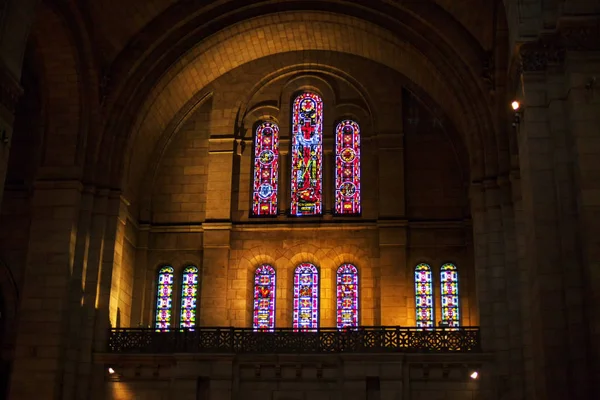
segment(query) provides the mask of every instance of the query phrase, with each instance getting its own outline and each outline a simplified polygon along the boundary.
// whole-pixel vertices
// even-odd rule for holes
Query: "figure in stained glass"
[[[254,149],[254,176],[252,213],[256,216],[276,216],[278,208],[278,180],[279,158],[279,129],[277,125],[271,122],[264,122],[257,127],[255,134]]]
[[[254,297],[253,320],[253,327],[255,331],[273,331],[275,324],[275,312],[276,276],[274,268],[269,265],[262,265],[255,271],[254,280]]]
[[[358,272],[355,266],[351,264],[342,264],[337,271],[337,325],[338,329],[353,327],[358,327],[358,294],[359,290],[358,286]]]
[[[335,177],[336,186],[335,199],[335,210],[336,214],[355,215],[360,214],[361,210],[360,149],[360,130],[358,125],[355,121],[349,120],[344,120],[337,125],[336,130],[336,154]]]
[[[157,330],[168,329],[171,327],[172,321],[172,304],[174,275],[174,269],[170,266],[164,266],[158,271],[156,304],[155,315],[155,327]]]
[[[300,95],[295,99],[293,106],[293,120],[291,170],[291,214],[296,216],[307,215],[320,215],[322,211],[322,140],[323,102],[317,94],[307,92]]]
[[[317,267],[309,263],[303,263],[296,268],[294,276],[293,328],[298,331],[304,331],[318,328],[319,304],[319,275]]]
[[[182,276],[181,297],[180,320],[180,328],[192,328],[196,326],[197,306],[198,284],[198,268],[194,266],[189,266],[184,269]]]
[[[458,327],[460,324],[460,310],[459,299],[458,276],[458,272],[457,267],[453,264],[448,263],[442,266],[440,275],[441,291],[441,303],[442,321],[451,327]]]
[[[432,272],[430,266],[426,264],[418,264],[415,269],[415,299],[416,321],[417,327],[430,328],[434,326],[433,297],[433,293]]]

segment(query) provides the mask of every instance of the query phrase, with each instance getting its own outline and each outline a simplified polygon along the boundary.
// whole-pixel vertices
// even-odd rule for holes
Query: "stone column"
[[[520,51],[523,70],[521,91],[523,95],[523,116],[517,132],[521,173],[527,271],[526,282],[528,302],[531,309],[531,371],[534,382],[534,399],[586,398],[589,393],[587,389],[586,346],[582,316],[580,266],[576,253],[575,232],[572,226],[574,210],[569,197],[573,190],[565,130],[565,112],[564,101],[572,90],[565,85],[562,63],[565,50],[544,42],[523,45]]]
[[[61,393],[61,384],[65,362],[65,350],[68,328],[68,298],[70,277],[73,272],[75,248],[79,215],[80,211],[82,185],[78,182],[46,182],[36,182],[32,203],[32,217],[29,248],[26,265],[17,332],[16,349],[10,388],[10,398],[59,398]]]
[[[376,321],[378,318],[383,326],[408,325],[415,325],[409,323],[411,320],[408,314],[409,306],[408,299],[414,291],[406,285],[407,279],[410,269],[406,264],[407,256],[406,246],[407,244],[407,234],[405,224],[391,222],[387,223],[381,221],[379,224],[379,259],[380,275],[379,279],[380,289],[380,316],[375,316]]]
[[[282,144],[285,141],[280,141],[280,162],[279,185],[278,199],[279,215],[283,217],[288,214],[290,202],[290,187],[291,183],[290,168],[290,155],[286,149],[290,146]]]
[[[202,280],[200,312],[200,324],[206,326],[228,326],[231,320],[237,320],[238,315],[231,315],[227,303],[227,284],[233,280],[228,279],[229,269],[231,225],[230,219],[231,211],[230,195],[232,188],[232,175],[234,151],[234,143],[233,138],[218,136],[209,139],[209,162],[207,182],[207,202],[206,221],[203,225],[204,234],[203,239],[203,263],[202,267],[203,275]]]
[[[579,338],[589,343],[587,368],[591,369],[591,374],[586,377],[582,370],[578,371],[582,379],[587,378],[591,384],[590,393],[600,392],[600,166],[599,162],[600,148],[599,134],[600,120],[600,40],[596,36],[595,46],[586,47],[597,50],[585,52],[573,50],[568,53],[565,65],[566,79],[565,87],[569,87],[569,95],[566,101],[567,120],[566,125],[569,131],[571,149],[569,155],[573,161],[574,185],[576,194],[574,212],[568,222],[577,223],[572,238],[580,237],[582,270],[580,281],[575,280],[576,276],[568,276],[567,299],[569,309],[574,313],[578,309],[586,310],[583,320],[587,321],[589,334],[586,339]],[[568,322],[572,330],[586,330],[583,321],[572,320]],[[584,295],[582,299],[577,297],[582,291]],[[582,359],[580,368],[586,368]],[[572,258],[577,259],[576,253]]]

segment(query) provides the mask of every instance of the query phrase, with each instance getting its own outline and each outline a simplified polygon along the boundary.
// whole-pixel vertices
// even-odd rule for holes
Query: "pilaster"
[[[238,325],[243,325],[247,319],[245,315],[235,315],[244,311],[229,310],[227,306],[228,285],[236,279],[229,279],[229,268],[231,233],[231,223],[206,222],[202,226],[204,232],[203,237],[203,256],[202,263],[203,267],[202,286],[200,305],[200,325],[207,326],[228,326],[236,321]]]
[[[61,384],[64,367],[68,326],[67,319],[69,307],[68,301],[69,285],[73,270],[78,221],[82,198],[81,194],[82,188],[80,182],[66,182],[38,182],[35,186],[32,202],[32,217],[29,248],[27,258],[17,334],[16,350],[10,389],[10,398],[59,398],[61,391]],[[32,385],[32,376],[36,378]]]

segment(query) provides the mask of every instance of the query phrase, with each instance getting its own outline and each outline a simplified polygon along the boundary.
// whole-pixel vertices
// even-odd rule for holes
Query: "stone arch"
[[[77,178],[84,173],[88,152],[93,155],[98,143],[98,136],[90,133],[101,133],[99,126],[98,101],[99,96],[96,71],[91,59],[90,42],[78,10],[67,4],[49,4],[42,2],[38,9],[38,15],[32,29],[30,41],[40,64],[38,68],[41,73],[44,87],[43,98],[47,117],[45,140],[41,163],[41,175],[46,178]],[[60,64],[54,61],[60,56]],[[88,165],[94,165],[93,161]]]
[[[180,107],[179,100],[187,98],[224,73],[253,59],[284,51],[299,51],[309,49],[319,49],[350,53],[368,58],[401,72],[431,95],[446,111],[453,121],[468,138],[467,142],[476,176],[483,175],[485,169],[482,161],[487,158],[493,167],[495,141],[482,135],[493,134],[493,130],[488,128],[490,113],[484,101],[475,101],[467,93],[478,93],[471,78],[457,76],[454,68],[445,68],[443,72],[422,54],[389,32],[364,21],[343,16],[308,13],[290,13],[279,16],[275,24],[268,16],[240,23],[233,29],[227,29],[199,44],[183,59],[174,64],[148,96],[133,127],[131,143],[141,134],[148,143],[153,143]],[[260,33],[268,33],[276,42],[273,46],[251,39]],[[304,40],[301,26],[315,28],[310,38]],[[146,158],[149,150],[138,147],[134,157]],[[378,42],[382,45],[376,50],[368,44]],[[175,102],[167,93],[177,93]],[[254,48],[251,55],[241,49]],[[362,31],[359,38],[354,32],[358,29]],[[191,85],[187,76],[195,76]],[[341,40],[347,37],[354,40]],[[209,66],[201,69],[200,65]]]
[[[239,137],[247,139],[248,131],[243,128],[249,126],[255,118],[249,116],[256,116],[256,107],[262,110],[262,107],[256,106],[250,107],[253,97],[262,89],[274,83],[279,80],[300,75],[322,74],[343,81],[355,90],[361,97],[365,104],[366,110],[361,110],[363,114],[371,114],[375,109],[366,89],[362,86],[360,81],[341,69],[326,64],[322,62],[318,63],[311,60],[310,64],[291,64],[277,70],[268,74],[259,80],[252,89],[240,107],[240,116],[237,118],[241,120]],[[271,113],[275,116],[278,124],[284,123],[289,116],[289,109],[284,114],[284,100],[288,101],[286,107],[289,107],[291,94],[290,91],[294,91],[293,85],[292,87],[283,91],[280,97],[277,105],[270,105]],[[335,104],[337,114],[338,112],[338,107],[349,106],[353,106],[348,104],[340,105]],[[286,86],[288,87],[293,83],[292,77]],[[362,106],[356,104],[356,107],[362,108]],[[330,85],[326,83],[331,89]]]

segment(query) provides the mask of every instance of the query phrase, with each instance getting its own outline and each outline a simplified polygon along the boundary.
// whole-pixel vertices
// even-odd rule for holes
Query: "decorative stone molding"
[[[2,64],[0,67],[0,104],[6,108],[9,112],[14,113],[17,105],[18,101],[23,94],[23,90],[19,83],[7,70]]]
[[[561,66],[564,61],[566,50],[554,37],[553,39],[540,40],[523,44],[519,49],[520,65],[520,72],[536,72],[545,71],[549,65],[554,65]]]
[[[542,36],[536,41],[524,43],[520,47],[518,51],[518,75],[524,72],[539,72],[544,71],[550,66],[562,66],[564,62],[567,51],[581,51],[600,50],[600,18],[589,18],[565,19],[559,21],[557,31],[551,34]]]

